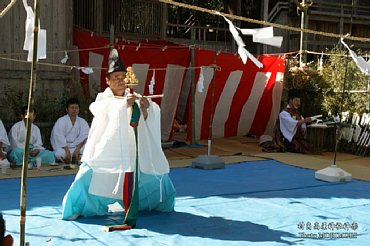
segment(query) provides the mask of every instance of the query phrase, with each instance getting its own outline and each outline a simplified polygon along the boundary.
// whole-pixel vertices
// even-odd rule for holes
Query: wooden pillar
[[[241,16],[241,0],[237,0],[236,7],[237,5],[236,10],[236,14],[237,16]],[[231,44],[231,48],[233,52],[236,52],[237,49],[235,41],[232,41]],[[237,20],[235,24],[236,26],[240,27],[241,22],[240,20]],[[234,40],[234,38],[233,38],[231,33],[230,32],[231,38],[230,40]]]
[[[29,151],[30,151],[29,146],[31,135],[31,127],[32,123],[30,118],[27,118],[26,123],[26,130],[25,137],[24,150],[22,170],[21,182],[20,205],[20,246],[28,245],[25,240],[26,228],[26,202],[27,180],[28,161]],[[39,16],[39,2],[36,0],[34,2],[34,17],[33,40],[33,53],[31,67],[31,72],[29,88],[28,105],[27,112],[33,111],[34,106],[34,101],[33,94],[35,93],[37,77],[37,55],[38,45],[39,23],[38,24]]]
[[[295,3],[299,9],[301,13],[301,29],[307,29],[308,25],[308,9],[313,3],[313,1],[311,0],[302,0],[302,2],[297,1],[299,0],[294,0]],[[307,63],[307,56],[306,52],[307,48],[307,33],[301,31],[300,42],[300,53],[301,51],[300,60],[300,66]]]
[[[67,32],[65,36],[66,40],[65,41],[65,47],[67,50],[71,49],[71,48],[73,44],[73,10],[74,12],[73,5],[73,0],[66,0],[65,3],[64,7],[67,18],[66,16],[65,20],[67,21],[66,26],[66,30]]]
[[[96,2],[96,14],[95,19],[96,17],[96,23],[95,27],[96,29],[95,31],[100,34],[103,32],[103,15],[103,0],[95,0]]]
[[[263,16],[263,20],[265,21],[268,21],[269,11],[269,0],[264,0],[263,3],[263,14],[262,12]],[[262,48],[262,53],[265,54],[267,53],[267,45],[262,45],[263,49]]]
[[[114,24],[110,24],[110,37],[109,35],[110,39],[110,49],[111,51],[114,47],[115,39],[115,28]]]
[[[168,15],[168,4],[166,3],[161,3],[162,7],[162,14],[161,29],[160,33],[161,37],[162,40],[166,40],[167,36],[167,31]]]
[[[191,99],[192,97],[191,106],[192,107],[191,109],[192,115],[191,113],[192,121],[192,131],[191,144],[195,145],[194,144],[196,143],[196,139],[195,132],[196,132],[195,125],[195,70],[193,69],[195,66],[195,46],[194,48],[195,40],[195,27],[191,26],[191,38],[193,46],[192,45],[191,54],[191,68],[192,66],[191,73]]]
[[[301,31],[300,42],[300,50],[301,54],[300,57],[300,65],[308,63],[307,62],[307,56],[306,52],[307,48],[307,33]],[[305,8],[306,2],[306,0],[303,0],[302,3],[304,7],[303,8],[301,12],[301,29],[306,29],[308,26],[308,18],[307,9]]]
[[[343,34],[344,30],[344,16],[343,16],[344,14],[343,5],[341,5],[341,12],[340,16],[339,29],[339,33],[342,34]]]

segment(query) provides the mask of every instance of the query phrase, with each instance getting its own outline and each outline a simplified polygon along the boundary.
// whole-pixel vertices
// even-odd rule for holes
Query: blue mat
[[[26,240],[32,245],[184,245],[355,245],[369,245],[370,213],[370,182],[354,180],[348,183],[327,183],[314,179],[314,171],[287,165],[274,161],[256,161],[229,165],[225,169],[215,170],[207,170],[187,168],[172,169],[170,175],[177,190],[175,212],[169,213],[145,212],[140,213],[137,228],[129,231],[103,232],[98,229],[105,225],[122,223],[123,214],[117,213],[109,216],[82,218],[75,221],[61,221],[61,203],[63,196],[75,177],[67,176],[28,179],[27,191],[27,205]],[[19,245],[19,209],[20,179],[0,180],[0,208],[3,212],[7,225],[7,232],[12,234],[15,239],[15,245]]]

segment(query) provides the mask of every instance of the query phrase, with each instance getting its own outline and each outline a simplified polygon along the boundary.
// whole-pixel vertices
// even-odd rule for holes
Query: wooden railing
[[[333,33],[339,33],[344,34],[351,31],[352,36],[367,37],[369,33],[368,29],[368,25],[370,17],[370,1],[368,3],[357,1],[357,4],[351,5],[352,4],[337,3],[337,1],[319,0],[314,0],[313,5],[309,7],[308,12],[309,18],[309,28],[318,31]],[[282,19],[282,24],[287,24],[286,22],[296,27],[299,27],[301,21],[299,15],[294,13],[296,6],[292,1],[278,1],[272,8],[269,14],[269,22],[279,22],[278,18],[287,14],[285,13],[290,13],[288,17]],[[307,49],[315,51],[320,51],[335,46],[338,40],[326,36],[307,34]],[[287,51],[299,50],[299,32],[290,32],[288,37],[291,41]],[[354,41],[355,46],[364,50],[370,49],[369,48],[367,43]]]
[[[268,16],[268,21],[273,22],[274,22],[275,18],[283,11],[288,11],[290,4],[289,2],[284,1],[280,1],[275,4],[275,5],[269,13]]]
[[[345,18],[364,19],[370,19],[370,6],[364,5],[360,3],[356,4],[353,6],[350,4],[346,4],[335,2],[330,2],[326,0],[315,0],[313,5],[309,7],[309,15],[332,16]],[[269,13],[269,18],[268,16],[269,21],[273,21],[282,11],[287,11],[291,7],[295,5],[294,3],[290,3],[286,1],[278,1]]]
[[[355,4],[353,7],[351,4],[335,3],[331,3],[327,1],[321,0],[315,0],[314,4],[309,8],[310,14],[313,15],[332,16],[345,18],[362,19],[370,19],[370,6],[360,5],[362,4]]]
[[[160,2],[151,0],[112,0],[108,1],[100,0],[74,0],[74,25],[78,27],[102,34],[108,34],[110,30],[110,25],[114,24],[115,32],[119,33],[136,34],[149,37],[160,37],[161,33],[162,16],[162,5]]]
[[[83,29],[98,33],[102,35],[109,36],[110,26],[114,25],[115,34],[119,37],[138,39],[165,39],[187,44],[189,43],[198,44],[203,44],[209,48],[217,46],[217,47],[226,46],[222,50],[227,50],[231,49],[231,39],[230,33],[224,21],[218,16],[207,16],[198,20],[191,15],[191,12],[183,12],[184,21],[173,17],[177,17],[175,12],[170,13],[172,18],[169,18],[169,11],[173,11],[170,7],[155,0],[112,0],[108,1],[100,0],[74,0],[74,25]],[[191,29],[195,30],[193,37],[191,35]]]

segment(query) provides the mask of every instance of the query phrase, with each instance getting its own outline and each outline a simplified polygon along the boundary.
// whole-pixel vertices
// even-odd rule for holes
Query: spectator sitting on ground
[[[84,147],[88,136],[89,130],[89,126],[86,120],[78,116],[80,107],[79,102],[77,98],[72,98],[67,101],[66,106],[66,110],[67,114],[59,118],[56,122],[52,130],[51,137],[51,143],[55,157],[59,161],[66,163],[71,163],[73,158],[78,162],[83,153]]]
[[[36,163],[36,158],[41,158],[41,163],[48,164],[56,163],[55,162],[54,154],[50,151],[45,149],[43,146],[40,129],[33,122],[36,117],[36,113],[34,109],[30,112],[27,111],[29,107],[23,107],[21,112],[22,120],[14,124],[9,132],[9,138],[11,146],[11,149],[8,153],[8,158],[10,162],[14,163],[18,166],[22,165],[23,161],[24,149],[25,142],[26,124],[28,116],[31,122],[31,128],[29,144],[29,163]]]

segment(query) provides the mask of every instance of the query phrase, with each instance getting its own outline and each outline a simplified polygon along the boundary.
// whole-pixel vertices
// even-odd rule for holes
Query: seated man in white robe
[[[6,131],[6,130],[4,126],[2,121],[0,119],[0,166],[4,166],[2,165],[8,166],[11,164],[8,162],[6,153],[5,148],[10,146],[10,145]]]
[[[59,118],[54,125],[51,134],[51,143],[56,160],[60,161],[64,163],[70,163],[75,162],[71,160],[79,161],[83,153],[84,148],[89,131],[89,126],[85,119],[78,116],[80,106],[79,102],[77,98],[72,98],[67,101],[66,106],[66,110],[67,114]]]
[[[306,140],[306,123],[312,122],[312,119],[310,117],[304,118],[298,110],[301,104],[300,99],[299,91],[293,89],[288,92],[288,105],[280,112],[279,116],[279,120],[277,124],[276,130],[279,131],[281,139],[276,139],[275,142],[284,147],[288,152],[308,153],[312,153],[312,148]],[[275,134],[277,137],[279,134]]]
[[[24,152],[25,140],[26,127],[27,117],[33,122],[36,116],[35,110],[29,113],[27,111],[28,107],[26,105],[22,110],[21,117],[22,115],[22,120],[14,124],[8,134],[10,143],[11,145],[11,149],[8,153],[8,158],[10,162],[14,163],[18,166],[22,165]],[[29,144],[29,163],[36,164],[36,159],[41,157],[41,163],[46,164],[51,164],[55,162],[54,154],[50,151],[45,149],[43,146],[40,129],[36,125],[32,123],[31,128]]]
[[[161,146],[160,119],[160,110],[158,105],[147,98],[130,92],[126,84],[131,82],[126,77],[126,70],[119,58],[117,50],[113,49],[109,58],[109,66],[106,78],[107,87],[103,93],[98,94],[96,100],[89,107],[94,117],[78,172],[74,181],[64,197],[62,219],[75,219],[80,216],[108,215],[108,205],[118,202],[125,205],[126,213],[125,222],[128,213],[133,210],[130,206],[127,210],[126,201],[138,198],[135,211],[142,210],[153,210],[168,212],[174,210],[175,196],[175,190],[169,176],[169,165]],[[139,187],[130,194],[126,193],[126,183],[130,183],[128,173],[135,173],[132,185]],[[133,124],[132,118],[135,114],[131,112],[138,112],[137,123]],[[134,227],[137,221],[134,220],[127,224]],[[134,180],[138,174],[138,183]]]

